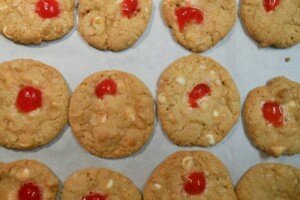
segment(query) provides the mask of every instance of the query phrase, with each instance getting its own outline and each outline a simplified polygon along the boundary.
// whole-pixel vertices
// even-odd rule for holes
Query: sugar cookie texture
[[[243,118],[246,132],[255,146],[269,155],[276,157],[283,155],[290,155],[300,153],[300,84],[283,77],[276,77],[267,82],[266,86],[258,87],[249,92],[244,104],[243,113]],[[262,109],[263,104],[268,101],[273,101],[278,103],[281,107],[283,115],[283,125],[276,127],[274,126],[264,119]]]
[[[157,98],[158,110],[158,114],[164,131],[173,142],[181,146],[211,146],[216,144],[223,140],[237,121],[240,114],[240,98],[238,90],[228,71],[215,61],[207,57],[192,54],[192,55],[178,59],[169,66],[162,74],[158,82]],[[191,108],[189,100],[189,95],[193,89],[197,84],[206,84],[210,89],[212,93],[194,102],[199,107]]]
[[[51,18],[44,18],[40,17],[36,11],[36,6],[39,0],[2,0],[0,3],[0,33],[9,39],[17,43],[24,44],[39,44],[43,41],[50,41],[55,40],[61,38],[69,32],[73,28],[74,24],[74,0],[57,0],[60,9],[60,13],[57,17]]]
[[[118,71],[103,71],[94,74],[85,79],[75,90],[70,103],[70,109],[69,114],[70,118],[70,122],[74,135],[78,141],[86,150],[95,155],[100,157],[113,158],[128,156],[136,152],[142,148],[148,140],[153,130],[154,124],[154,102],[150,92],[141,80],[130,74]],[[105,95],[102,100],[95,95],[95,90],[98,84],[107,79],[111,79],[116,83],[117,91],[115,95]]]

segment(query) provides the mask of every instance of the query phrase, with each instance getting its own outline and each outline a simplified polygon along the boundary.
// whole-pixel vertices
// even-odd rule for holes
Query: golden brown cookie
[[[152,132],[154,124],[154,103],[150,92],[143,82],[133,75],[124,72],[111,70],[99,72],[92,75],[85,79],[76,89],[71,99],[69,112],[70,122],[74,135],[80,144],[89,152],[99,157],[112,158],[122,157],[130,155],[141,149],[145,144],[149,138]]]
[[[73,28],[74,24],[74,0],[2,0],[0,3],[0,33],[4,35],[7,38],[15,42],[23,44],[39,44],[43,41],[49,41],[59,39],[65,35]]]
[[[128,48],[134,45],[144,32],[150,19],[152,8],[152,0],[79,0],[79,22],[78,29],[84,39],[92,46],[98,49],[103,50],[120,51]]]
[[[237,17],[236,4],[236,0],[213,0],[215,1],[207,0],[163,0],[162,11],[163,16],[166,23],[171,29],[176,40],[184,47],[194,52],[202,52],[211,48],[224,38],[232,28],[235,22]]]
[[[164,131],[174,143],[183,146],[211,146],[216,144],[223,140],[236,122],[240,114],[240,99],[238,90],[228,71],[219,64],[210,58],[193,54],[192,55],[178,59],[169,66],[162,74],[158,82],[158,114]]]
[[[238,200],[259,200],[257,199],[266,200],[296,200],[300,199],[300,171],[298,168],[288,165],[276,163],[262,163],[254,166],[249,169],[243,176],[239,182],[236,187],[236,193]]]
[[[51,170],[45,165],[39,162],[32,160],[20,160],[10,163],[4,164],[0,169],[0,189],[1,199],[6,200],[25,200],[32,199],[36,200],[40,199],[45,200],[55,200],[57,196],[59,189],[59,180]]]
[[[66,125],[68,118],[68,110],[70,93],[66,82],[60,73],[54,68],[40,62],[32,60],[20,59],[0,64],[0,122],[0,145],[8,148],[21,149],[32,149],[46,144],[53,140],[62,130]]]
[[[64,186],[61,197],[62,200],[76,200],[74,199],[83,200],[95,199],[104,200],[118,200],[116,199],[125,200],[142,200],[142,196],[140,192],[131,180],[123,175],[117,172],[108,169],[102,168],[97,169],[95,168],[90,168],[78,171],[74,173],[65,181]]]
[[[300,84],[283,77],[276,77],[269,81],[266,86],[256,88],[249,92],[244,104],[243,117],[245,128],[248,135],[256,147],[268,154],[275,157],[282,155],[290,155],[300,153]]]
[[[273,47],[284,48],[290,47],[300,42],[300,0],[243,0],[241,8],[241,18],[245,27],[252,38],[256,40],[262,47],[275,46]]]
[[[203,151],[181,151],[175,153],[164,160],[155,170],[147,182],[144,191],[144,200],[158,200],[167,199],[194,200],[199,199],[214,200],[218,200],[222,199],[227,200],[236,200],[233,185],[231,181],[229,173],[226,167],[219,159],[210,153]]]

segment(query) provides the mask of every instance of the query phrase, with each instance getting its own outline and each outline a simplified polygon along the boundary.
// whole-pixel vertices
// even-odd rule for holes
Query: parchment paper
[[[162,20],[160,12],[161,0],[154,0],[154,6],[152,18],[147,30],[143,36],[133,48],[117,53],[100,51],[89,46],[80,36],[75,27],[64,39],[35,46],[25,46],[16,44],[0,35],[0,62],[20,58],[29,58],[41,61],[57,68],[64,76],[72,90],[85,78],[95,72],[107,69],[118,69],[137,75],[150,89],[155,97],[157,79],[163,70],[176,59],[191,53],[174,41],[169,30]],[[182,148],[175,145],[163,134],[160,124],[156,122],[155,132],[143,150],[136,154],[127,158],[114,160],[101,159],[90,154],[81,148],[72,135],[70,127],[66,127],[65,132],[49,145],[30,151],[18,151],[10,150],[0,147],[0,161],[8,162],[20,159],[36,159],[46,164],[55,172],[62,182],[74,171],[88,167],[107,167],[120,172],[132,179],[141,190],[151,173],[160,162],[172,153],[180,150],[203,149],[211,152],[218,156],[226,165],[231,173],[232,178],[235,184],[248,168],[260,162],[273,162],[288,163],[300,168],[300,155],[290,156],[282,156],[276,159],[267,156],[252,146],[244,131],[240,118],[237,124],[223,142],[210,148]],[[238,20],[230,33],[213,48],[203,54],[216,60],[229,70],[239,89],[243,103],[248,92],[255,87],[263,85],[271,78],[283,75],[293,80],[300,82],[300,45],[287,49],[259,48],[255,42],[246,34]],[[285,57],[291,57],[291,62],[285,62]]]

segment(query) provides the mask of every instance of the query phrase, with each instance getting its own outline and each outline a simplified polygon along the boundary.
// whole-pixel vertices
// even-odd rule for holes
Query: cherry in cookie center
[[[266,11],[267,12],[269,13],[270,12],[274,10],[275,10],[276,7],[280,4],[280,0],[263,0],[263,5]]]
[[[136,13],[137,12],[139,11],[139,4],[138,0],[123,0],[122,3],[122,12],[123,16],[127,16],[125,17],[129,18],[133,17]]]
[[[179,28],[180,31],[183,31],[186,25],[187,24],[191,22],[198,24],[200,24],[202,23],[204,19],[204,15],[202,11],[196,8],[195,8],[188,6],[182,6],[184,7],[180,7],[175,10],[175,14],[177,18],[177,21]]]
[[[116,95],[117,93],[117,86],[116,82],[112,79],[109,78],[104,80],[98,84],[95,90],[95,93],[98,98],[103,99],[105,95]]]
[[[276,102],[268,101],[263,104],[262,110],[264,119],[270,123],[275,127],[278,127],[283,125],[283,113],[281,105]]]
[[[185,192],[189,194],[190,195],[199,195],[203,193],[205,191],[206,187],[206,178],[204,173],[202,172],[193,172],[187,176],[183,187]]]
[[[58,17],[61,12],[59,4],[57,0],[39,0],[36,4],[36,10],[37,14],[42,18],[46,18],[45,19],[49,18],[53,18]]]
[[[89,193],[89,194],[82,198],[82,200],[107,200],[108,196],[103,194],[92,192]]]
[[[211,88],[206,84],[202,83],[197,85],[196,85],[190,93],[189,92],[188,98],[189,104],[191,108],[198,108],[198,103],[196,102],[202,99],[202,98],[211,94]]]
[[[23,183],[18,192],[18,194],[19,200],[42,200],[42,191],[38,185],[34,182],[32,181],[27,182]]]
[[[31,86],[25,86],[19,91],[16,102],[16,106],[19,111],[26,113],[33,111],[42,107],[42,95],[43,95],[42,91],[38,89]]]

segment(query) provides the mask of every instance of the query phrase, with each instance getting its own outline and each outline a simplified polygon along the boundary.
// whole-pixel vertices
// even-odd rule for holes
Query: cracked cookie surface
[[[236,187],[236,195],[239,200],[258,200],[256,199],[272,200],[283,199],[296,200],[300,198],[300,171],[298,168],[288,165],[276,163],[262,163],[252,167],[246,172],[238,183]]]
[[[190,50],[194,52],[202,52],[207,50],[211,48],[217,44],[221,40],[225,37],[232,28],[237,18],[236,3],[234,0],[213,0],[215,1],[207,0],[164,0],[162,7],[162,12],[164,19],[166,23],[172,30],[173,34],[175,38],[181,45]],[[178,26],[177,18],[175,12],[176,9],[184,6],[190,6],[198,9],[203,12],[204,19],[201,24],[194,23],[193,21],[185,25],[187,26],[181,31]]]
[[[78,29],[84,39],[92,46],[98,49],[103,50],[118,51],[126,49],[134,45],[144,32],[147,26],[151,16],[152,6],[152,0],[138,0],[138,9],[136,13],[129,18],[122,15],[122,0],[79,0],[79,22]]]
[[[246,132],[256,147],[257,147],[269,155],[276,157],[283,155],[290,155],[300,153],[300,84],[283,77],[276,77],[269,81],[268,81],[266,86],[256,88],[249,92],[244,104],[243,113],[243,119],[245,126]],[[277,102],[281,107],[283,115],[283,124],[277,127],[272,125],[264,118],[262,110],[263,104],[268,101]]]
[[[174,143],[183,146],[211,146],[220,142],[226,136],[238,119],[240,112],[240,98],[238,90],[228,71],[219,64],[210,58],[192,54],[192,55],[178,59],[167,68],[162,74],[158,82],[158,114],[164,131]],[[204,97],[197,102],[198,108],[191,108],[189,104],[189,94],[197,84],[203,84],[207,84],[211,90],[211,94]]]
[[[45,165],[37,161],[31,160],[20,160],[10,163],[6,163],[0,166],[0,189],[1,199],[10,200],[10,199],[14,200],[19,199],[20,192],[21,186],[27,183],[32,183],[40,189],[41,198],[44,200],[55,200],[59,191],[59,180],[53,172]]]
[[[64,183],[64,187],[61,196],[62,200],[67,200],[82,199],[88,195],[98,195],[110,200],[120,200],[118,199],[127,200],[142,200],[142,196],[140,192],[131,180],[125,176],[117,172],[108,169],[102,168],[88,168],[76,172],[69,176]],[[80,187],[77,186],[80,185]]]
[[[17,43],[26,44],[39,44],[43,41],[50,41],[58,39],[62,37],[68,33],[72,29],[74,25],[74,0],[57,0],[60,10],[60,14],[56,17],[47,19],[40,17],[36,11],[36,6],[39,0],[0,0],[0,33],[9,39]]]
[[[281,0],[278,5],[273,11],[267,12],[266,11],[263,4],[265,2],[262,0],[243,0],[241,8],[241,18],[245,27],[252,38],[256,40],[262,47],[275,46],[273,47],[284,48],[290,47],[300,42],[300,0]]]
[[[234,189],[229,173],[225,165],[215,156],[209,152],[201,151],[181,151],[173,154],[164,160],[154,171],[147,182],[144,191],[144,200],[151,200],[172,199],[191,200],[202,199],[213,200],[225,199],[228,200],[236,200]],[[194,195],[190,195],[184,191],[185,177],[194,172],[203,173],[206,180],[206,187],[202,194]]]
[[[60,73],[54,68],[40,62],[32,60],[15,60],[0,64],[0,111],[1,109],[0,118],[0,145],[10,148],[19,149],[32,149],[46,144],[53,140],[62,130],[68,121],[68,109],[70,93],[66,82]],[[16,105],[18,94],[25,86],[31,86],[39,89],[42,93],[42,103],[41,107],[29,112],[24,113],[19,110]]]
[[[75,90],[71,98],[69,114],[70,118],[70,122],[74,135],[78,141],[86,150],[95,155],[100,157],[113,158],[128,156],[136,152],[143,147],[149,138],[153,130],[154,124],[154,102],[150,92],[143,82],[133,75],[124,72],[116,71],[103,71],[94,74],[85,79]],[[113,80],[116,84],[116,95],[105,95],[102,100],[95,95],[95,90],[100,82],[109,79]]]

